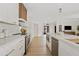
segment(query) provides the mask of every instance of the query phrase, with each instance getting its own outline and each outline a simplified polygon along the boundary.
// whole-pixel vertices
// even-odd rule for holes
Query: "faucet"
[[[2,33],[4,33],[4,38],[6,38],[6,29],[2,29]]]

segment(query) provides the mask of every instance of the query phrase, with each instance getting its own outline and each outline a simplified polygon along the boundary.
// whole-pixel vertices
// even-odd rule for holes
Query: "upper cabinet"
[[[16,3],[0,3],[0,21],[2,21],[10,23],[14,23],[14,24],[18,23],[19,16],[17,15],[19,15],[18,8],[18,4]]]
[[[19,18],[21,18],[25,20],[27,20],[27,11],[23,3],[19,3]]]

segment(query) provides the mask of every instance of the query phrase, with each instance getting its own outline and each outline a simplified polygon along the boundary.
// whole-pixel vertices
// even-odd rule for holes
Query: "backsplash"
[[[18,33],[20,32],[19,27],[18,25],[5,23],[0,22],[0,33],[4,30],[6,32],[6,36],[9,36],[13,34]]]

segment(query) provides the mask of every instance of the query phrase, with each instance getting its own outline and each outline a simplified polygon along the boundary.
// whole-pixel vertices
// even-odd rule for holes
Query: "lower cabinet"
[[[25,51],[25,40],[22,40],[18,41],[15,45],[14,43],[14,47],[13,45],[10,49],[5,52],[5,56],[20,56],[24,55]]]
[[[17,55],[20,56],[24,55],[25,51],[25,40],[24,42],[23,40],[19,42],[17,48]]]
[[[10,51],[5,55],[8,56],[16,56],[17,54],[16,53],[16,49],[11,49],[11,51]]]
[[[58,40],[53,37],[52,38],[52,46],[51,44],[52,48],[52,55],[54,56],[58,56]]]

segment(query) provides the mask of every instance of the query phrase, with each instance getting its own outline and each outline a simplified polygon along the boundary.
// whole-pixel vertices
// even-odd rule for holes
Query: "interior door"
[[[38,36],[38,24],[34,24],[34,35],[35,37]]]

